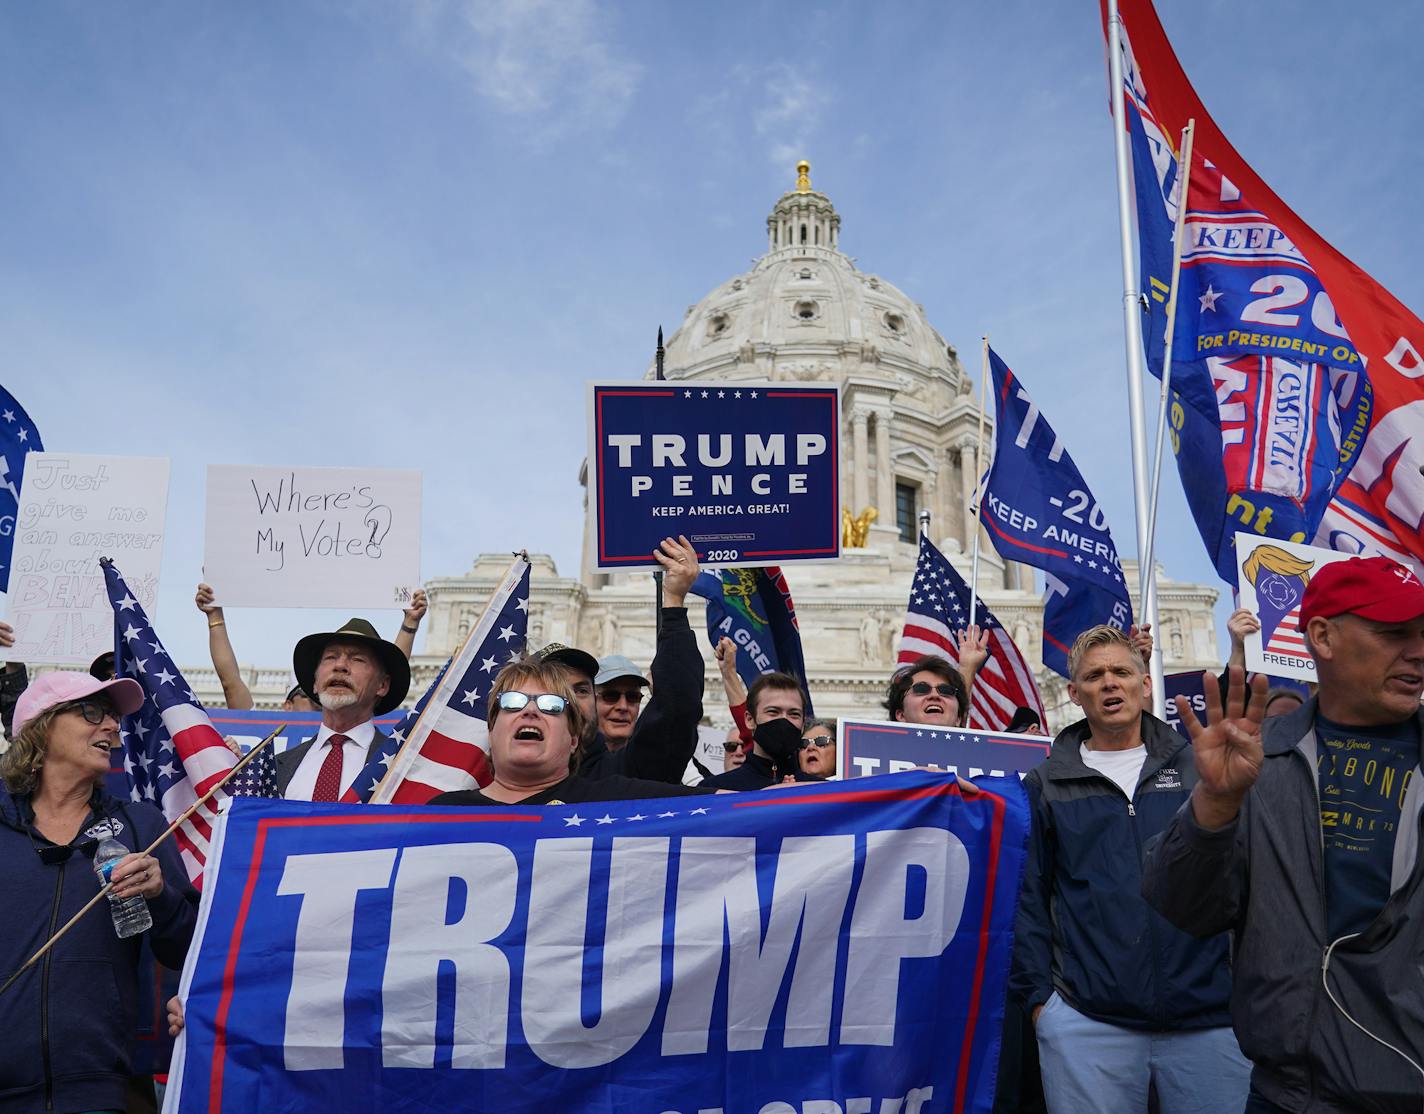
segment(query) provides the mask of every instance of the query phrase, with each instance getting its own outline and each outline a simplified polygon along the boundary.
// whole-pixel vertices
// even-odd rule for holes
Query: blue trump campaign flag
[[[1041,568],[1046,582],[1043,639],[1043,664],[1068,677],[1067,654],[1078,633],[1102,623],[1126,630],[1132,625],[1131,605],[1118,554],[1104,514],[1069,453],[1021,383],[992,349],[989,354],[996,411],[994,459],[985,490],[983,522],[1001,556]]]
[[[183,979],[187,1018],[169,1083],[169,1112],[295,1110],[676,1114],[806,1111],[988,1112],[992,1106],[1015,908],[1028,828],[1028,803],[1017,778],[982,780],[978,796],[962,797],[953,777],[917,772],[774,792],[577,805],[398,808],[239,799],[222,819],[215,878],[206,890]]]
[[[1176,213],[1185,191],[1187,209],[1172,355],[1171,440],[1188,503],[1212,561],[1224,582],[1235,584],[1234,533],[1242,529],[1268,537],[1307,543],[1314,537],[1333,496],[1358,458],[1370,420],[1373,396],[1360,355],[1343,328],[1318,273],[1270,212],[1257,207],[1211,158],[1214,152],[1237,159],[1204,112],[1170,105],[1169,114],[1197,117],[1199,138],[1183,192],[1178,135],[1162,125],[1152,91],[1159,74],[1165,86],[1181,76],[1170,50],[1150,60],[1151,73],[1145,73],[1129,44],[1124,77],[1135,186],[1142,289],[1148,294],[1144,339],[1149,369],[1162,376]],[[1145,42],[1155,31],[1147,26],[1150,7],[1136,20]]]
[[[0,386],[0,591],[8,591],[11,559],[16,530],[20,528],[19,503],[26,455],[31,452],[42,451],[43,447],[37,427],[17,401],[4,388]]]
[[[781,671],[800,679],[807,721],[813,713],[800,634],[793,601],[783,571],[776,566],[763,568],[730,568],[699,574],[690,590],[707,600],[706,613],[709,642],[714,648],[722,637],[731,638],[738,646],[737,667],[739,675],[748,686],[762,673]]]

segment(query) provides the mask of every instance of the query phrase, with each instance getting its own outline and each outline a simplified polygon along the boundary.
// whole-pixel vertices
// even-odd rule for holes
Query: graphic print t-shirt
[[[1394,848],[1404,797],[1419,762],[1420,742],[1413,719],[1400,724],[1357,728],[1336,724],[1319,715],[1316,726],[1327,923],[1331,939],[1365,930],[1389,897]]]

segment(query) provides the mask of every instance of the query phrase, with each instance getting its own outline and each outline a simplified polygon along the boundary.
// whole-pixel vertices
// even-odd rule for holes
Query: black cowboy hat
[[[382,639],[372,625],[364,619],[351,618],[337,631],[311,634],[299,640],[294,649],[293,668],[299,685],[306,693],[314,692],[316,667],[328,643],[336,640],[353,641],[367,645],[376,655],[389,676],[389,690],[375,705],[374,715],[383,715],[397,708],[408,693],[411,677],[409,663],[404,653],[393,643]]]

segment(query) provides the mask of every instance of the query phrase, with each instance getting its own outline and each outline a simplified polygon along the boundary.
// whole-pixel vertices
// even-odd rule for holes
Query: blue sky
[[[842,215],[842,249],[922,303],[935,326],[966,354],[986,332],[1060,431],[1112,521],[1121,551],[1133,550],[1112,151],[1097,3],[675,4],[565,0],[253,0],[243,2],[48,2],[0,8],[0,205],[7,216],[0,258],[1,381],[25,404],[51,449],[170,456],[174,468],[157,628],[181,662],[206,661],[205,630],[190,601],[202,564],[204,470],[210,462],[420,467],[425,480],[424,575],[459,574],[477,551],[548,551],[565,575],[577,575],[581,519],[576,474],[584,452],[584,379],[640,376],[660,323],[672,332],[689,306],[764,250],[764,217],[803,155]],[[1234,145],[1303,217],[1416,311],[1424,305],[1419,183],[1424,176],[1424,75],[1409,44],[1424,40],[1424,5],[1159,0],[1159,12],[1187,72]],[[346,616],[328,612],[240,612],[228,619],[242,661],[280,665],[297,636]],[[1172,473],[1164,502],[1159,553],[1175,579],[1214,580]]]

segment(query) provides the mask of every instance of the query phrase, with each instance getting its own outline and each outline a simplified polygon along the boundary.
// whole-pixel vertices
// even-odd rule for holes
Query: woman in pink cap
[[[0,935],[0,975],[14,972],[99,891],[92,860],[101,841],[111,837],[132,852],[115,863],[110,874],[116,898],[144,897],[153,922],[146,935],[157,958],[168,967],[181,968],[196,922],[197,897],[171,844],[164,844],[151,856],[139,852],[165,830],[164,816],[151,804],[121,801],[104,792],[110,750],[119,744],[119,719],[143,705],[142,688],[132,679],[102,681],[86,673],[56,672],[43,675],[20,696],[14,715],[13,743],[0,761],[0,894],[4,894],[6,927]],[[0,998],[0,1107],[7,1111],[99,1112],[125,1110],[130,1038],[134,1032],[140,935],[119,938],[106,901],[91,910]]]

